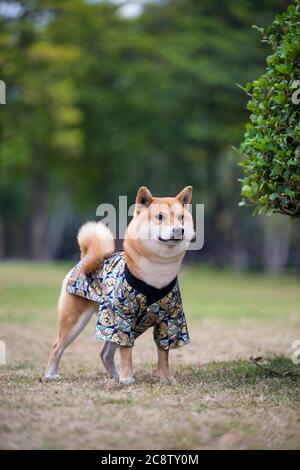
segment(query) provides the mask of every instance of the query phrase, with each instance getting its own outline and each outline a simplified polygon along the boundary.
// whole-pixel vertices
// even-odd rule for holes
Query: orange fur
[[[136,202],[136,207],[134,217],[127,229],[124,244],[125,259],[129,269],[135,276],[144,280],[145,276],[153,281],[156,278],[165,279],[166,286],[171,279],[166,279],[163,273],[166,263],[166,259],[161,257],[159,249],[154,251],[144,244],[142,239],[136,236],[139,227],[151,222],[154,226],[165,225],[175,226],[178,222],[178,216],[183,216],[189,226],[193,226],[192,216],[185,206],[191,202],[193,188],[190,185],[181,191],[176,197],[154,197],[146,187],[141,187],[137,193]],[[181,263],[184,253],[175,253],[170,252],[167,259],[170,269],[166,269],[172,274],[172,264],[176,275]],[[164,212],[167,216],[165,222],[160,222],[156,217],[160,212]],[[148,260],[148,264],[142,268],[140,261],[141,259]],[[153,266],[153,278],[151,275]]]
[[[80,333],[89,320],[93,313],[97,311],[97,303],[68,293],[65,288],[70,272],[63,282],[58,306],[59,320],[59,329],[58,336],[53,346],[45,373],[45,378],[57,378],[60,359],[65,349]],[[88,274],[98,269],[104,258],[108,257],[115,251],[115,241],[113,235],[107,227],[100,223],[88,222],[81,227],[78,234],[78,241],[81,253],[82,271]],[[163,273],[164,267],[168,270],[173,269],[177,275],[184,253],[179,253],[172,257],[171,252],[168,258],[161,258],[158,251],[150,253],[138,239],[131,239],[128,229],[124,247],[126,261],[131,272],[142,279],[146,272],[153,271],[154,277],[166,279]],[[148,220],[150,216],[147,208],[153,204],[157,205],[152,217],[166,205],[175,208],[174,214],[170,212],[170,224],[175,224],[179,213],[183,212],[191,227],[192,219],[190,214],[183,208],[183,204],[189,204],[192,194],[192,187],[187,187],[175,197],[159,198],[153,197],[147,188],[141,187],[138,193],[136,203],[137,203],[135,215],[130,225],[134,228],[138,218],[140,222]],[[120,382],[126,384],[132,383],[132,367],[131,348],[120,347],[121,361]],[[169,378],[168,359],[168,352],[158,350],[158,375],[162,378]],[[107,351],[103,349],[101,357],[106,369],[111,376],[116,378],[118,375],[114,365],[109,365],[109,361],[114,361],[115,348]],[[136,262],[140,259],[150,260],[149,266],[141,266]],[[106,361],[104,352],[110,355]]]

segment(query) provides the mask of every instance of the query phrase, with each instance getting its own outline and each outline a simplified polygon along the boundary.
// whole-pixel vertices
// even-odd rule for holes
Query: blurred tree
[[[80,59],[80,51],[73,45],[61,45],[49,34],[48,25],[53,15],[65,15],[70,2],[56,1],[43,1],[19,2],[20,10],[13,19],[1,18],[1,39],[7,43],[1,55],[1,73],[8,85],[8,106],[4,106],[1,113],[2,133],[1,157],[2,177],[6,192],[9,211],[6,216],[15,223],[17,219],[30,217],[30,231],[29,238],[32,242],[32,256],[37,259],[48,257],[47,242],[47,229],[46,222],[52,195],[50,186],[56,184],[62,168],[66,168],[72,164],[72,159],[80,153],[82,136],[80,128],[81,115],[76,103],[76,90],[72,82],[72,65]],[[58,193],[65,191],[61,184]]]
[[[239,193],[236,163],[229,146],[240,141],[248,112],[242,108],[246,99],[235,83],[246,83],[262,72],[267,47],[257,41],[257,34],[249,27],[253,22],[265,27],[282,6],[282,0],[204,0],[148,2],[139,16],[132,18],[122,16],[118,5],[107,2],[86,2],[82,0],[33,0],[29,2],[13,2],[20,5],[19,13],[10,18],[0,12],[0,75],[8,84],[8,104],[1,107],[0,126],[2,134],[0,152],[2,197],[6,236],[11,244],[10,253],[28,253],[30,233],[34,234],[34,257],[51,257],[57,253],[66,222],[71,223],[69,213],[76,218],[76,227],[84,217],[94,218],[97,205],[104,201],[116,202],[118,194],[127,194],[132,202],[138,185],[147,184],[157,194],[174,194],[185,184],[195,185],[195,201],[206,203],[206,254],[218,264],[229,262],[240,267],[246,266],[252,245],[246,237],[249,227],[256,233],[249,215],[238,208]],[[59,252],[70,252],[69,247]]]
[[[158,116],[150,121],[156,124],[156,133],[151,139],[166,157],[161,181],[164,186],[169,171],[173,175],[172,169],[181,168],[176,173],[178,177],[195,184],[195,197],[205,203],[208,230],[207,247],[211,251],[213,262],[219,264],[230,261],[231,253],[241,253],[233,258],[234,263],[241,266],[246,264],[246,241],[245,236],[248,214],[244,216],[238,208],[239,197],[236,182],[239,175],[235,169],[228,147],[240,141],[247,112],[243,110],[244,96],[236,87],[236,83],[244,83],[261,71],[266,53],[265,46],[259,47],[255,34],[249,26],[253,23],[265,24],[271,19],[276,3],[268,1],[192,1],[175,0],[161,5],[149,5],[141,19],[146,32],[155,42],[151,49],[156,63],[152,80],[157,85],[150,88],[151,94],[144,113],[153,112]],[[149,83],[149,69],[146,76],[141,83]],[[142,89],[143,99],[147,98],[147,90]],[[176,176],[169,179],[173,184],[177,181]]]

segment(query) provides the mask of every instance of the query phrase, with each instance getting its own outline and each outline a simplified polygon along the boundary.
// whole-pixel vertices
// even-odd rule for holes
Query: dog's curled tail
[[[108,257],[115,251],[115,241],[113,235],[109,228],[100,222],[87,222],[80,228],[77,238],[81,253],[82,266],[81,270],[84,274],[88,274],[98,269],[104,258]]]

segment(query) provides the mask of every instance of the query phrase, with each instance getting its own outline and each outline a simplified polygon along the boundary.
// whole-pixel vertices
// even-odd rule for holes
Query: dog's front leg
[[[158,363],[157,368],[157,375],[160,379],[167,380],[171,379],[171,377],[169,369],[169,350],[165,350],[157,346]]]
[[[128,347],[120,346],[120,372],[119,381],[120,383],[125,385],[132,384],[134,381],[133,375],[132,360],[132,347]]]

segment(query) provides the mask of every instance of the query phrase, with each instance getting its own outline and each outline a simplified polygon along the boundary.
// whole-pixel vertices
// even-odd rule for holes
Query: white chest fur
[[[181,266],[182,256],[180,259],[172,262],[165,263],[160,263],[154,262],[146,258],[140,258],[136,264],[139,271],[139,278],[148,284],[154,287],[159,289],[164,287],[170,283],[178,274]]]

